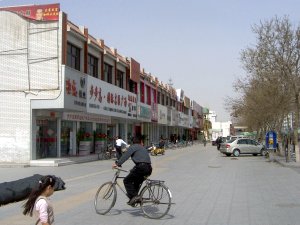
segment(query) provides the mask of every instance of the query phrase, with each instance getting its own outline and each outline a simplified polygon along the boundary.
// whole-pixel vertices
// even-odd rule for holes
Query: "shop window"
[[[92,123],[88,122],[80,122],[80,129],[78,130],[78,134],[77,136],[78,140],[76,141],[93,141],[93,134]]]
[[[36,158],[38,159],[42,158],[57,157],[57,121],[55,120],[51,120],[40,118],[38,118],[36,122],[37,126],[36,141]]]
[[[66,156],[71,154],[70,150],[71,145],[70,140],[70,136],[72,131],[72,127],[73,123],[70,121],[62,121],[61,124],[61,154],[62,156]]]
[[[103,151],[104,150],[107,143],[107,129],[105,124],[98,124],[97,122],[96,126],[95,137],[95,152],[98,153]]]

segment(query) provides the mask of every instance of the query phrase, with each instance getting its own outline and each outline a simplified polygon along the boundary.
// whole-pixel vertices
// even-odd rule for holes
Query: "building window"
[[[124,86],[123,83],[124,85],[124,79],[123,81],[124,74],[125,73],[119,70],[117,70],[117,76],[116,85],[121,88],[125,87]]]
[[[169,98],[170,97],[166,96],[166,106],[169,106]]]
[[[112,66],[108,64],[104,63],[104,80],[107,82],[112,84]]]
[[[163,93],[161,96],[161,105],[165,105],[165,97]]]
[[[147,86],[146,84],[147,98],[147,104],[150,105],[151,105],[151,97],[150,86]]]
[[[160,100],[161,93],[159,91],[157,94],[157,103],[160,104],[161,104],[161,98]]]
[[[129,82],[129,91],[133,93],[137,94],[137,83],[131,80]]]
[[[153,102],[156,103],[157,103],[157,90],[156,89],[152,89],[153,93]]]
[[[144,97],[144,93],[145,95],[144,90],[144,83],[141,82],[140,85],[140,98],[141,98],[140,100],[143,104],[145,102]]]
[[[88,72],[87,70],[88,74],[90,74],[92,76],[97,78],[98,76],[98,58],[95,57],[89,54],[88,55]]]
[[[80,48],[77,47],[69,43],[67,45],[67,65],[70,67],[80,71]]]

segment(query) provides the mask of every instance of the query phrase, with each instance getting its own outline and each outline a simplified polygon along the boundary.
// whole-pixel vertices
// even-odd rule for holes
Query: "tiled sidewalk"
[[[287,161],[285,156],[281,156],[276,154],[271,154],[269,158],[270,161],[274,161],[285,167],[300,168],[300,162],[296,162],[294,158],[292,158],[288,161]]]

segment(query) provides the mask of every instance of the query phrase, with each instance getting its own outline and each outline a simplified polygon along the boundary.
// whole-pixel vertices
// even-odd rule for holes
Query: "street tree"
[[[257,25],[253,26],[253,31],[256,35],[257,42],[253,47],[249,47],[241,52],[241,60],[247,73],[248,77],[239,87],[243,87],[243,95],[239,102],[243,102],[243,108],[236,111],[233,106],[232,111],[242,112],[242,115],[249,120],[248,122],[254,121],[255,117],[248,116],[250,114],[258,113],[254,115],[265,120],[261,124],[265,127],[281,126],[283,117],[287,116],[288,112],[295,112],[295,125],[293,135],[295,145],[298,146],[298,136],[300,101],[299,102],[300,86],[300,26],[293,26],[288,17],[278,18],[277,16],[269,20],[261,22]],[[297,146],[296,150],[296,160],[299,161],[299,148]],[[265,115],[260,115],[259,110],[263,111]],[[275,117],[278,113],[278,118]],[[257,110],[253,109],[255,106]]]

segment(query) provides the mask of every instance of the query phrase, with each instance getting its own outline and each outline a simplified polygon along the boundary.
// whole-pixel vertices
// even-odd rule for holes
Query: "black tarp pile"
[[[35,175],[14,181],[8,182],[0,183],[0,206],[11,203],[21,201],[27,198],[33,188],[37,187],[38,183],[38,182],[43,175],[37,174],[35,174]],[[55,191],[64,190],[65,188],[65,182],[59,177],[53,176],[56,178],[56,182],[54,188]]]

